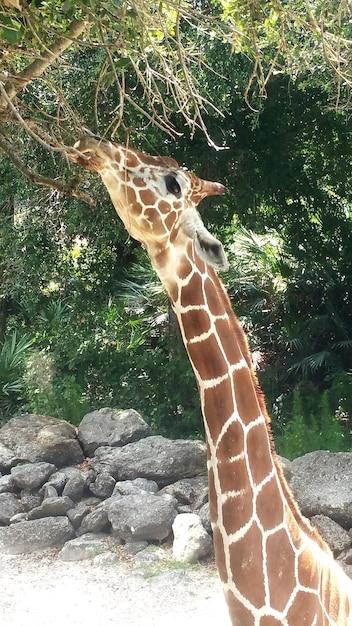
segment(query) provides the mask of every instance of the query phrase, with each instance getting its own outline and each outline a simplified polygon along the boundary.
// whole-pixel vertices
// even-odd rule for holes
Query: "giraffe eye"
[[[181,188],[175,176],[174,176],[170,174],[165,176],[165,180],[166,186],[168,192],[174,194],[178,199],[181,195]]]

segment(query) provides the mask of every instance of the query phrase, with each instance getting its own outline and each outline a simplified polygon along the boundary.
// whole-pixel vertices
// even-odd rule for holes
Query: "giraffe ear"
[[[193,240],[194,244],[194,248],[199,257],[214,268],[218,270],[226,271],[229,266],[223,247],[220,241],[210,234],[208,230],[204,226],[200,230],[196,230]]]

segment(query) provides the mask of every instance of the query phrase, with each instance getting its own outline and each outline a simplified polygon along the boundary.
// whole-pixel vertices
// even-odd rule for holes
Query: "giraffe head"
[[[85,136],[74,146],[86,156],[74,159],[86,168],[99,173],[109,192],[114,205],[128,232],[146,247],[152,259],[158,267],[167,262],[175,262],[175,254],[169,254],[171,249],[178,252],[176,257],[180,257],[192,239],[195,251],[201,259],[218,269],[227,269],[227,262],[222,245],[205,227],[197,210],[198,203],[205,197],[225,193],[225,187],[219,183],[202,180],[194,174],[180,167],[173,158],[152,156],[105,141]]]

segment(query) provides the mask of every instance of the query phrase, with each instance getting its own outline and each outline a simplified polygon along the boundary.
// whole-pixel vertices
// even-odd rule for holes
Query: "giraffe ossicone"
[[[225,289],[214,268],[226,270],[227,262],[221,243],[207,231],[196,208],[204,197],[225,192],[221,184],[203,180],[179,167],[176,161],[168,157],[154,157],[87,136],[75,145],[87,158],[74,157],[84,167],[98,172],[107,188],[117,212],[130,234],[144,245],[154,267],[166,289],[179,322],[182,335],[198,384],[206,434],[208,458],[209,502],[217,567],[226,597],[232,626],[352,626],[352,583],[334,560],[328,547],[306,519],[302,517],[284,478],[270,435],[270,420],[253,370],[246,337],[233,311]]]

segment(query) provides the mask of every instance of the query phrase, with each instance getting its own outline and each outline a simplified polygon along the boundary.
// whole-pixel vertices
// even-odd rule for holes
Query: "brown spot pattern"
[[[228,370],[228,368],[216,338],[212,334],[209,337],[195,344],[188,343],[187,347],[189,354],[191,360],[199,374],[202,380],[208,380],[217,378],[226,374]]]
[[[165,218],[164,222],[169,232],[174,225],[177,218],[177,214],[175,211],[171,211],[167,217]]]
[[[295,574],[295,555],[285,530],[281,529],[267,539],[266,545],[267,557],[267,568],[271,606],[278,611],[283,611],[287,604],[296,585]]]
[[[232,623],[241,626],[254,626],[254,618],[252,614],[234,595],[230,590],[226,595],[230,614]]]
[[[263,616],[260,621],[260,626],[282,626],[283,623],[280,619],[280,621],[274,617],[272,616],[270,616],[266,615],[268,616]]]
[[[217,457],[220,462],[226,460],[239,454],[243,451],[244,447],[244,434],[242,424],[237,420],[231,423],[218,445],[217,452]]]
[[[266,530],[270,530],[278,526],[283,521],[284,513],[283,505],[281,496],[275,475],[268,483],[263,486],[256,499],[256,511],[261,523]]]
[[[217,496],[215,488],[214,477],[213,469],[211,467],[208,471],[208,478],[209,500],[209,508],[210,518],[213,523],[216,523],[218,515],[217,510]]]
[[[191,273],[193,268],[191,263],[186,259],[188,258],[183,258],[177,271],[178,275],[181,280],[184,280]]]
[[[137,188],[145,188],[145,182],[143,178],[135,177],[132,180],[133,185]]]
[[[188,341],[195,337],[197,337],[206,332],[210,329],[210,320],[207,312],[203,310],[195,310],[197,311],[192,311],[181,314],[183,328],[184,328],[185,335]]]
[[[251,520],[253,512],[252,492],[248,487],[245,494],[237,497],[232,497],[227,499],[222,508],[223,518],[223,524],[226,531],[229,534],[235,533]]]
[[[169,204],[165,201],[161,200],[158,204],[158,208],[161,213],[165,214],[169,212],[171,208]]]
[[[230,320],[216,320],[215,324],[217,332],[220,338],[228,361],[233,365],[241,361],[242,355],[235,337],[233,329],[229,321]]]
[[[204,283],[205,289],[206,298],[210,312],[214,315],[222,315],[225,313],[225,309],[224,305],[222,301],[222,291],[218,290],[212,281],[208,277]]]
[[[287,619],[289,626],[311,626],[316,615],[317,617],[316,624],[324,624],[318,598],[316,595],[305,592],[299,591],[296,596],[293,603],[288,612]]]
[[[184,308],[190,305],[199,305],[204,304],[204,300],[202,290],[202,281],[201,277],[198,273],[194,274],[188,284],[182,287],[181,294],[181,304]]]
[[[298,560],[298,578],[300,583],[304,586],[309,588],[317,589],[318,587],[320,575],[317,565],[314,560],[312,553],[308,548],[299,555]]]
[[[239,540],[230,546],[230,555],[231,567],[233,574],[233,579],[236,586],[240,593],[253,605],[257,608],[261,608],[264,604],[265,599],[265,595],[263,573],[263,561],[261,533],[256,524],[253,524],[244,537]]]
[[[156,200],[156,196],[151,190],[147,189],[144,189],[139,191],[139,195],[142,203],[146,206],[154,204]],[[156,214],[156,212],[153,213]]]
[[[218,570],[219,575],[222,582],[227,582],[228,578],[225,559],[225,554],[223,540],[220,532],[218,528],[215,528],[213,532],[214,549],[215,553],[216,563]]]
[[[218,463],[218,471],[222,494],[229,491],[238,491],[243,490],[247,493],[249,498],[252,498],[252,492],[245,459],[240,459],[231,462],[228,460]]]
[[[248,460],[254,482],[257,484],[261,483],[273,469],[273,464],[270,452],[270,446],[265,422],[254,427],[248,432],[247,439],[247,446]]]
[[[242,368],[242,369],[234,371],[233,376],[237,408],[242,420],[246,425],[257,418],[261,412],[257,401],[253,384],[251,374],[248,368]]]
[[[212,439],[216,441],[226,420],[234,413],[234,406],[230,381],[228,378],[211,389],[206,389],[204,392],[204,405],[203,409],[205,414]]]

